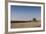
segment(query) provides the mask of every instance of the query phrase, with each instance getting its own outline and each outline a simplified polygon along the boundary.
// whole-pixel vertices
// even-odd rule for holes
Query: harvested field
[[[38,22],[25,22],[23,23],[22,21],[20,22],[14,23],[16,22],[12,23],[11,24],[11,28],[27,28],[36,27],[40,27],[41,26],[41,22],[40,21]]]

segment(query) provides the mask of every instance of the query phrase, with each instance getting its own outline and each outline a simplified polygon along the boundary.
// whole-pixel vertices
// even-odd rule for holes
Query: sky
[[[23,6],[11,5],[11,20],[17,20],[15,21],[20,20],[20,21],[23,20],[33,20],[31,19],[36,18],[38,20],[42,19],[41,18],[41,7],[35,6]]]

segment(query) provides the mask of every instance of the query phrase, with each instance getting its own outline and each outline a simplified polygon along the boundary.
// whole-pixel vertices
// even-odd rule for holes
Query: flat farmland
[[[21,22],[15,23],[11,23],[11,28],[29,28],[36,27],[40,27],[41,26],[41,22],[39,21],[37,22],[23,22],[25,23]]]

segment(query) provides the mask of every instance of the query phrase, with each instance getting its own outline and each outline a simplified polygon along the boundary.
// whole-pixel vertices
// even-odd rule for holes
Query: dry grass
[[[40,27],[41,26],[41,22],[40,21],[38,22],[31,22],[25,23],[27,22],[23,23],[13,23],[11,24],[11,28],[27,28],[36,27]]]

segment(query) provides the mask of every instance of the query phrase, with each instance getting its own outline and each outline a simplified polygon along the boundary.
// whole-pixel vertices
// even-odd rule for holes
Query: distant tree
[[[33,21],[37,21],[36,18],[33,18]]]

